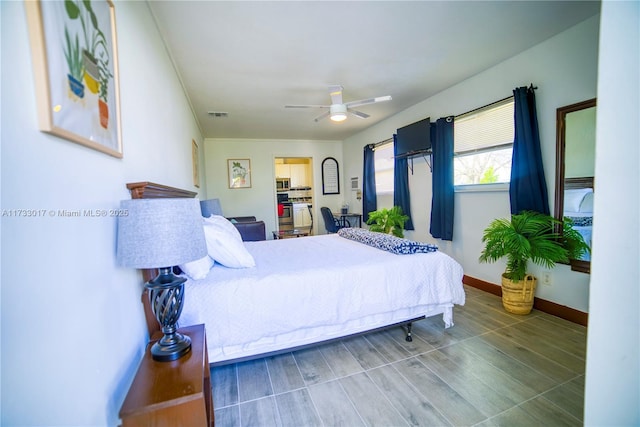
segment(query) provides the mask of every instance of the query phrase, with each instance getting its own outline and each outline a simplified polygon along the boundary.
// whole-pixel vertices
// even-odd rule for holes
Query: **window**
[[[454,135],[454,185],[476,185],[498,183],[508,183],[510,180],[512,153],[514,137],[514,98],[511,97],[459,116],[455,118]]]
[[[394,148],[392,140],[391,142],[380,145],[376,147],[374,152],[375,166],[376,194],[389,194],[393,195],[394,187]]]

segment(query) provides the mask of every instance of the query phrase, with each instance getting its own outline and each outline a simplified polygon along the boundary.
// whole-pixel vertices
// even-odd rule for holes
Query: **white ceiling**
[[[205,138],[241,138],[342,140],[510,57],[551,37],[599,12],[600,3],[596,1],[326,1],[149,1],[149,5],[185,88]],[[391,94],[393,101],[358,107],[370,116],[367,120],[351,116],[344,122],[335,123],[328,119],[313,121],[324,109],[284,109],[285,104],[330,104],[328,85],[339,84],[344,87],[344,102]],[[227,112],[229,118],[212,118],[208,111]]]

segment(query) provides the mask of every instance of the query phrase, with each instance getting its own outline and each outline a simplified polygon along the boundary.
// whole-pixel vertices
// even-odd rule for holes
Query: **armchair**
[[[228,220],[231,221],[238,230],[241,236],[243,241],[257,241],[266,240],[266,229],[264,221],[257,221],[255,216],[242,216],[240,217],[227,217]],[[219,199],[209,199],[200,201],[202,216],[207,217],[213,214],[223,216]]]
[[[232,222],[239,231],[243,241],[259,241],[266,240],[266,230],[264,221],[257,221],[254,216],[245,216],[241,217],[229,217],[228,220]]]

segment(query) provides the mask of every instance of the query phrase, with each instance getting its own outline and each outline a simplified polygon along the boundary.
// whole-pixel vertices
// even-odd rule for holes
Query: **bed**
[[[443,317],[443,328],[453,325],[453,304],[464,305],[465,297],[462,282],[462,268],[456,261],[440,251],[407,255],[398,255],[340,235],[334,234],[291,239],[245,242],[244,246],[255,262],[255,268],[229,268],[216,263],[206,276],[197,280],[189,279],[185,284],[185,305],[179,322],[183,325],[205,323],[209,361],[213,364],[230,363],[298,348],[394,325],[407,324],[421,318],[439,315]],[[154,191],[133,190],[150,183],[128,184],[134,198],[164,197],[164,193],[155,191],[163,187],[176,197],[195,197],[193,193],[153,184]],[[143,300],[150,335],[159,329],[148,303],[148,297],[144,295]],[[154,277],[154,272],[144,271],[145,280]]]
[[[574,229],[580,233],[589,247],[592,246],[593,199],[594,197],[594,184],[593,177],[581,177],[579,178],[566,178],[564,185],[564,194],[563,217],[568,218],[572,221]],[[590,261],[590,254],[586,252],[580,260],[585,261]]]

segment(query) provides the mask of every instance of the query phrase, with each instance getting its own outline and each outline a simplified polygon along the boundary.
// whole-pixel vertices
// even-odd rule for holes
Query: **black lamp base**
[[[187,336],[176,332],[173,336],[167,335],[152,345],[151,349],[151,353],[153,360],[164,362],[177,360],[191,351],[191,339]]]
[[[184,301],[184,283],[187,279],[173,275],[171,268],[159,268],[159,275],[154,279],[148,282],[146,286],[150,291],[149,296],[152,309],[162,329],[164,336],[150,347],[153,360],[166,362],[175,360],[189,353],[191,349],[191,341],[189,337],[177,332],[177,323],[181,313]]]

